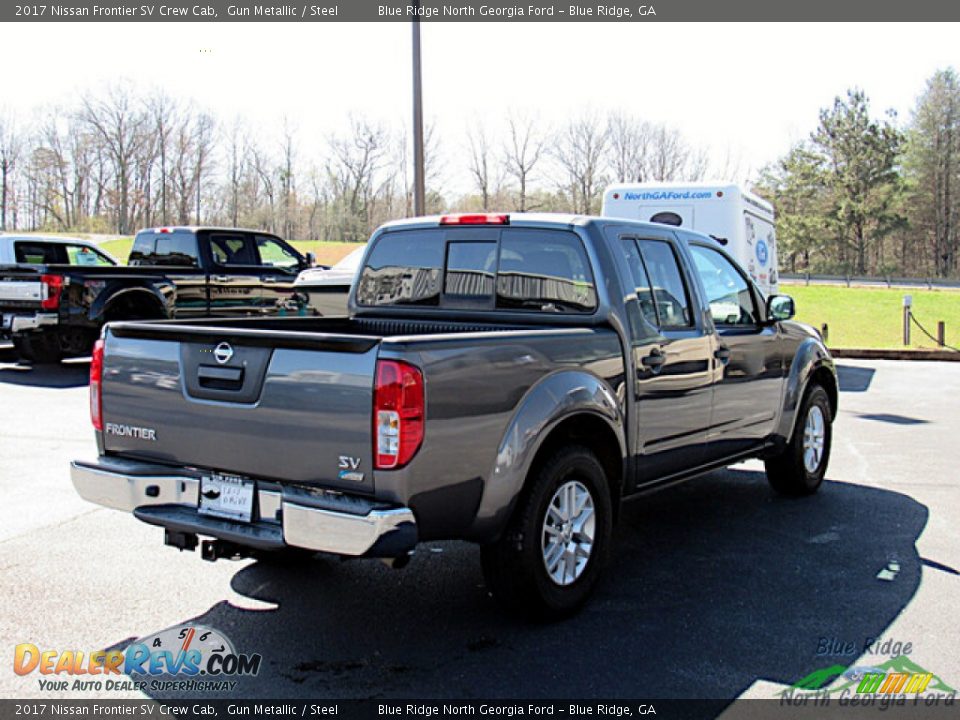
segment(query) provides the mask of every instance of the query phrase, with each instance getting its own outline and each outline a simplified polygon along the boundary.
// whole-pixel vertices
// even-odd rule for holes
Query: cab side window
[[[670,244],[664,240],[640,239],[639,246],[644,265],[650,278],[659,327],[663,329],[682,329],[691,327],[693,323],[689,297],[677,255]]]
[[[659,326],[655,301],[648,274],[635,239],[631,238],[626,238],[621,241],[620,245],[629,267],[641,313],[646,321],[651,325],[655,327]]]
[[[214,234],[210,237],[210,248],[214,261],[220,266],[244,266],[257,265],[257,254],[253,239],[248,236],[238,235]]]
[[[707,247],[691,244],[690,248],[693,256],[696,268],[706,292],[706,296],[713,321],[719,327],[747,327],[757,325],[759,317],[749,283],[741,272],[723,254]]]
[[[114,264],[105,256],[90,247],[81,245],[67,245],[66,249],[70,265],[89,266],[111,266]]]
[[[257,235],[256,240],[257,248],[259,253],[261,264],[289,271],[299,270],[301,259],[289,249],[275,239],[269,236]]]

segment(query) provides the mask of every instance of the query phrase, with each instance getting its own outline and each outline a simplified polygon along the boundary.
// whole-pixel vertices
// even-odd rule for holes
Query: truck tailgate
[[[260,331],[197,329],[130,324],[109,327],[105,343],[102,400],[105,451],[110,454],[304,484],[317,484],[357,492],[373,491],[371,423],[374,376],[380,338],[299,333],[272,333]]]
[[[0,307],[7,309],[39,309],[42,298],[42,285],[40,275],[33,271],[24,271],[11,267],[0,268]]]

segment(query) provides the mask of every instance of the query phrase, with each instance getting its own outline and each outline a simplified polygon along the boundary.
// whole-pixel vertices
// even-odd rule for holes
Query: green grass
[[[125,263],[127,259],[133,241],[133,237],[124,237],[101,242],[99,243],[99,247],[104,250],[117,259],[120,263]]]
[[[936,337],[937,321],[946,321],[946,344],[960,347],[960,291],[937,291],[877,288],[791,285],[781,284],[780,291],[795,298],[797,310],[797,319],[819,328],[826,322],[829,328],[827,345],[838,348],[902,348],[902,304],[904,295],[913,295],[913,315]],[[936,349],[936,343],[928,338],[914,325],[911,329],[912,348]]]

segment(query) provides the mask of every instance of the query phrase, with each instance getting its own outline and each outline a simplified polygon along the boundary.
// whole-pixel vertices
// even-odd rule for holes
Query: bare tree
[[[383,127],[371,124],[365,119],[351,118],[351,134],[347,137],[331,136],[328,141],[330,156],[327,165],[327,170],[332,183],[336,200],[344,212],[341,234],[346,241],[359,241],[367,235],[371,218],[370,207],[379,173],[388,157],[389,147],[389,135]]]
[[[19,162],[23,147],[23,140],[17,131],[13,117],[6,114],[0,117],[0,188],[0,230],[6,230],[9,201],[11,193],[13,176]]]
[[[289,237],[293,236],[293,228],[292,215],[294,208],[295,200],[294,196],[295,184],[294,166],[296,158],[295,137],[296,131],[288,119],[284,116],[282,134],[282,147],[283,161],[280,171],[280,183],[282,195],[283,218],[282,223],[282,232],[284,236]]]
[[[500,181],[499,169],[492,152],[485,127],[478,123],[467,130],[467,137],[470,150],[469,169],[476,187],[481,196],[483,211],[489,210],[491,194]]]
[[[195,220],[198,225],[201,221],[201,199],[204,175],[205,171],[211,170],[215,127],[215,121],[211,115],[201,112],[196,117],[194,129],[195,141],[195,190],[196,194],[195,211]]]
[[[596,115],[586,115],[569,123],[554,139],[551,153],[565,174],[570,192],[574,212],[591,215],[604,180],[604,153],[608,140],[607,129]]]
[[[226,191],[228,196],[227,209],[233,227],[239,227],[240,201],[240,194],[248,159],[248,150],[246,143],[243,121],[238,116],[231,126],[227,140],[227,169],[228,173]]]
[[[117,216],[116,225],[118,233],[125,234],[131,231],[131,184],[133,164],[142,144],[146,139],[146,116],[140,107],[140,102],[126,85],[114,85],[101,97],[86,95],[81,102],[80,116],[96,133],[111,162],[114,176]]]
[[[607,124],[607,152],[609,165],[613,175],[613,179],[619,182],[644,182],[647,178],[653,129],[650,123],[639,118],[617,111],[609,116]]]
[[[517,180],[519,188],[519,212],[525,212],[527,208],[528,187],[532,174],[544,151],[545,135],[536,129],[536,121],[532,118],[523,118],[512,114],[507,117],[508,136],[504,146],[505,166],[507,173]]]
[[[155,135],[156,148],[159,160],[160,180],[160,224],[168,224],[168,191],[167,166],[168,146],[175,123],[174,118],[179,110],[174,100],[161,91],[156,93],[148,102],[149,111]]]
[[[250,144],[250,159],[254,178],[254,182],[251,189],[253,197],[257,198],[263,194],[267,201],[267,229],[275,231],[276,191],[273,169],[274,165],[272,158],[260,147],[254,143]]]

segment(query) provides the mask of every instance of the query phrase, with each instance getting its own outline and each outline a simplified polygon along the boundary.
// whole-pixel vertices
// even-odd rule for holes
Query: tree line
[[[901,125],[892,111],[879,118],[871,116],[869,99],[862,90],[852,89],[820,111],[818,127],[775,163],[763,170],[754,189],[775,203],[781,270],[798,272],[951,277],[958,274],[960,239],[960,84],[954,69],[939,70],[928,80],[907,121]]]
[[[36,110],[31,123],[0,112],[0,228],[129,235],[141,227],[171,224],[211,224],[262,228],[292,239],[362,241],[382,222],[413,214],[409,130],[358,115],[350,115],[345,132],[329,134],[308,153],[303,150],[304,131],[285,118],[271,134],[256,131],[244,118],[222,119],[190,102],[121,82],[84,95],[71,106]],[[875,118],[865,92],[853,88],[820,111],[817,129],[754,177],[753,189],[775,203],[782,271],[955,277],[960,271],[960,83],[952,68],[930,77],[905,123],[890,112]],[[743,181],[748,175],[734,156],[711,163],[709,148],[689,141],[677,129],[623,112],[590,112],[553,127],[535,115],[509,112],[496,127],[477,122],[442,137],[436,124],[428,124],[425,133],[427,212],[493,210],[598,213],[603,188],[610,182],[679,181]],[[470,192],[452,194],[446,181],[452,176],[470,178]]]
[[[303,131],[286,119],[269,138],[241,118],[225,121],[189,102],[174,99],[162,92],[142,93],[126,82],[85,94],[74,106],[36,110],[30,127],[8,114],[0,116],[0,228],[129,235],[141,227],[171,224],[211,224],[258,227],[300,240],[364,240],[381,222],[413,214],[409,131],[353,114],[346,130],[323,138],[320,151],[309,157],[302,149]],[[541,117],[516,113],[507,116],[496,134],[481,123],[473,123],[454,140],[442,138],[435,123],[425,130],[425,167],[428,212],[496,209],[598,213],[603,185],[611,181],[698,180],[709,174],[708,149],[689,142],[678,130],[623,113],[587,114],[560,127],[548,128]],[[453,197],[445,187],[451,171],[471,180],[471,192]],[[729,161],[718,172],[734,172],[734,164]]]

